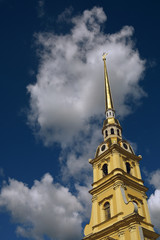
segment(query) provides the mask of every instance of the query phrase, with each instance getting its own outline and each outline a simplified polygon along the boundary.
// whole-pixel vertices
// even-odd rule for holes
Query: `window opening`
[[[104,164],[102,170],[103,170],[103,174],[106,175],[108,175],[108,165],[106,164]]]
[[[131,163],[126,162],[126,169],[128,174],[130,174],[131,169],[130,164]]]
[[[106,147],[107,146],[103,145],[102,144],[101,151],[104,151]]]
[[[106,129],[105,134],[107,138],[108,135],[108,131]]]
[[[123,146],[127,151],[128,147],[126,143],[123,143]]]
[[[118,128],[117,131],[117,135],[120,136],[120,133]]]
[[[110,209],[110,203],[108,202],[107,201],[104,205],[105,219],[106,220],[107,220],[111,218]]]
[[[115,129],[111,128],[111,134],[114,134],[114,130]]]

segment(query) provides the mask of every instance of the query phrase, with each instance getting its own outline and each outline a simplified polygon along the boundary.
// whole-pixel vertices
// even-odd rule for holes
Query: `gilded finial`
[[[106,56],[109,54],[105,52],[102,54],[102,58],[104,62],[106,60]]]
[[[113,117],[114,115],[114,110],[112,98],[111,93],[109,82],[107,70],[106,61],[106,55],[107,57],[108,53],[104,52],[102,56],[102,58],[104,62],[104,73],[105,89],[105,109],[107,119],[109,115],[109,117]],[[110,113],[108,116],[108,111],[110,111]]]

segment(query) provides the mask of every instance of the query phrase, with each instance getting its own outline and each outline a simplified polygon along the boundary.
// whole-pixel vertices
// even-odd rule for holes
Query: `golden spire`
[[[105,89],[105,112],[109,111],[107,110],[112,110],[114,111],[113,103],[112,98],[110,87],[109,82],[107,70],[106,63],[106,57],[108,54],[109,53],[105,53],[103,54],[104,68],[104,73]]]

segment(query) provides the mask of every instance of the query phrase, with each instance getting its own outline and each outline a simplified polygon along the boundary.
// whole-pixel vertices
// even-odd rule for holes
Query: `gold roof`
[[[107,53],[105,53],[103,54],[104,68],[104,73],[105,89],[105,111],[108,112],[106,111],[110,109],[114,110],[112,98],[111,91],[109,83],[109,80],[107,70],[106,61],[106,57]]]

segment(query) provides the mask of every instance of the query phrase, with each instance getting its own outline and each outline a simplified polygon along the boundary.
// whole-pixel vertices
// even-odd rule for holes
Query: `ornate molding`
[[[135,166],[135,162],[132,161],[132,166],[134,167]]]
[[[115,190],[120,187],[121,187],[126,190],[127,189],[125,184],[124,183],[120,181],[121,182],[116,182],[113,186],[114,191]]]
[[[130,159],[128,157],[124,157],[124,155],[122,158],[124,162],[128,162],[126,161],[130,162]]]
[[[146,194],[143,194],[142,197],[147,200],[148,198]]]
[[[98,164],[98,169],[101,169],[101,164]]]
[[[97,167],[94,163],[93,165],[93,169],[96,169]]]
[[[92,202],[96,201],[97,200],[97,196],[93,196],[92,198]]]
[[[123,231],[122,231],[118,233],[118,237],[124,236],[125,232]]]
[[[108,164],[110,161],[110,157],[105,157],[105,159],[107,162]]]
[[[129,232],[132,232],[136,230],[136,226],[133,226],[129,227]]]
[[[130,200],[135,201],[141,204],[143,204],[143,203],[142,199],[138,198],[137,197],[130,194],[128,194],[128,198],[129,196]]]
[[[109,196],[104,198],[104,199],[99,202],[99,205],[102,205],[106,200],[110,200],[113,196],[113,195],[114,194],[110,195]]]
[[[119,151],[115,150],[117,149],[112,149],[112,155],[114,153],[118,153],[119,155]]]

